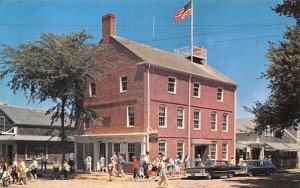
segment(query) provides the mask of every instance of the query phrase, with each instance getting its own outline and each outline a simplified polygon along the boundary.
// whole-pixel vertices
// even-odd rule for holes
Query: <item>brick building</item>
[[[205,59],[205,51],[202,47],[194,50],[193,63],[189,60],[190,56],[184,56],[163,51],[143,44],[137,43],[115,35],[115,17],[112,13],[102,17],[102,39],[100,43],[105,44],[105,52],[99,55],[99,60],[107,62],[113,62],[114,66],[103,73],[99,74],[100,81],[90,82],[88,88],[90,98],[85,103],[97,112],[102,118],[102,122],[86,124],[80,135],[75,136],[75,148],[77,168],[83,168],[83,161],[88,153],[93,157],[94,170],[101,154],[107,159],[115,152],[121,153],[129,165],[132,156],[144,154],[149,151],[150,158],[157,156],[158,152],[175,157],[179,152],[183,157],[186,153],[193,159],[199,153],[205,160],[209,154],[212,158],[228,160],[234,154],[235,136],[234,120],[235,116],[235,93],[237,85],[232,81],[208,65]]]

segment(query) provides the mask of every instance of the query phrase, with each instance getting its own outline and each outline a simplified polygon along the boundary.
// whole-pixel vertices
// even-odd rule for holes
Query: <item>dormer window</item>
[[[265,132],[265,136],[269,137],[267,136],[273,136],[273,131],[272,131],[270,126],[268,125],[266,128]]]
[[[0,131],[5,131],[5,116],[0,116]]]

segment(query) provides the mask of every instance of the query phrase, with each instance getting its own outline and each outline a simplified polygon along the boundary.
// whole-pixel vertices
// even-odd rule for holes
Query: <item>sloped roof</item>
[[[253,121],[253,118],[246,118],[242,119],[237,119],[236,122],[236,132],[239,133],[247,133],[254,132],[255,124]]]
[[[146,45],[131,41],[127,39],[117,36],[110,36],[114,39],[137,56],[143,60],[143,63],[149,64],[157,66],[168,69],[190,74],[226,83],[232,85],[237,85],[236,83],[220,73],[208,65],[206,63],[205,65],[193,63],[181,56],[171,53],[155,48]]]
[[[46,111],[44,110],[34,109],[18,107],[5,105],[0,105],[0,111],[1,111],[14,123],[12,124],[21,125],[27,125],[46,126],[50,126],[51,124],[50,115],[45,115]],[[60,126],[60,122],[58,121],[53,123],[53,126]]]

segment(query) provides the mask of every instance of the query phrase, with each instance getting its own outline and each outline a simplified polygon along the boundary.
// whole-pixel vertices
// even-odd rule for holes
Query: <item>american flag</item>
[[[175,23],[176,23],[186,18],[187,17],[192,15],[191,0],[189,3],[175,13],[174,18]]]

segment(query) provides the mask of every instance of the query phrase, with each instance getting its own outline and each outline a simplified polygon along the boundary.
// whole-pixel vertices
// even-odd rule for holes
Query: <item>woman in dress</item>
[[[109,177],[109,181],[110,181],[114,180],[115,178],[116,163],[113,157],[110,158],[110,163],[108,169]],[[113,179],[112,178],[113,176]]]
[[[36,160],[37,159],[33,157],[32,159],[32,163],[30,165],[30,172],[31,180],[29,181],[36,181],[37,179],[37,170],[38,164]]]

